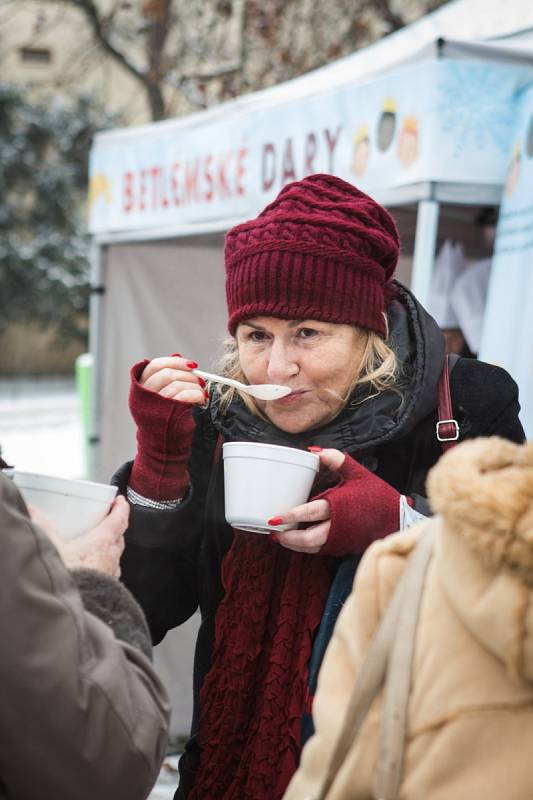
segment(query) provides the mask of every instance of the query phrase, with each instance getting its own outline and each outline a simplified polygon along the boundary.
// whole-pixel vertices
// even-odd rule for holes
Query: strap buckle
[[[459,440],[460,430],[458,422],[454,419],[448,419],[446,420],[439,420],[436,425],[436,437],[439,442],[447,442],[455,441]],[[450,435],[441,435],[440,430],[440,426],[444,425],[452,425],[454,430]]]

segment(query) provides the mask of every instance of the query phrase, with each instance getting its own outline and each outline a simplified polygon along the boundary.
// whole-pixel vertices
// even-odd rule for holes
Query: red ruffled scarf
[[[195,784],[188,800],[280,800],[297,766],[300,753],[300,727],[307,696],[307,667],[311,652],[313,635],[320,622],[330,585],[329,558],[290,551],[274,543],[268,535],[257,535],[235,531],[232,546],[222,564],[222,578],[225,594],[217,611],[212,666],[203,683],[200,695],[201,711],[199,726],[200,763]]]

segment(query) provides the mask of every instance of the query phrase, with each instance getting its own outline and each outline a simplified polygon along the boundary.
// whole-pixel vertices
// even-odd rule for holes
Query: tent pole
[[[433,271],[439,218],[439,203],[434,200],[421,200],[418,205],[411,283],[411,289],[419,301],[425,306],[428,302],[431,279]]]
[[[102,311],[103,295],[105,291],[104,282],[104,267],[105,247],[94,242],[91,246],[90,259],[90,310],[89,349],[92,359],[91,368],[90,401],[88,448],[88,478],[95,480],[97,472],[98,448],[100,443],[101,397]]]

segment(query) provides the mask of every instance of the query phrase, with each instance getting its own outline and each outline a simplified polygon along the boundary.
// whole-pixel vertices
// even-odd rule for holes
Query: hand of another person
[[[185,496],[189,483],[187,464],[190,456],[195,425],[192,414],[192,406],[204,404],[208,397],[203,380],[192,373],[197,363],[176,355],[140,362],[131,369],[130,410],[137,427],[137,452],[130,478],[129,484],[132,489],[145,497],[157,500],[176,500]]]
[[[43,530],[54,543],[54,545],[59,537],[56,531],[53,524],[47,515],[39,508],[31,504],[27,504],[29,515],[33,523]]]
[[[65,565],[70,569],[85,567],[98,570],[118,579],[120,575],[120,560],[124,547],[124,533],[128,525],[129,513],[129,506],[124,497],[118,496],[115,500],[109,513],[99,524],[76,538],[68,540],[58,535],[50,521],[39,509],[32,506],[29,509],[31,519],[46,532],[58,550]]]
[[[331,509],[328,500],[324,498],[318,498],[291,509],[282,515],[282,524],[294,524],[294,528],[281,532],[276,532],[274,535],[282,546],[295,551],[314,554],[320,551],[326,542],[330,533],[331,523]],[[344,462],[345,454],[338,450],[332,449],[325,449],[318,454],[322,465],[334,471],[339,470]],[[298,529],[299,523],[305,523],[309,527]]]

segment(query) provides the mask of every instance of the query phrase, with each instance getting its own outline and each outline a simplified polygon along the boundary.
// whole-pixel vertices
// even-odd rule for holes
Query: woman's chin
[[[303,410],[293,410],[274,408],[268,408],[269,403],[264,412],[271,423],[279,429],[287,433],[294,434],[302,433],[308,430],[316,428],[321,426],[327,422],[334,416],[330,412],[326,413],[307,413]]]

